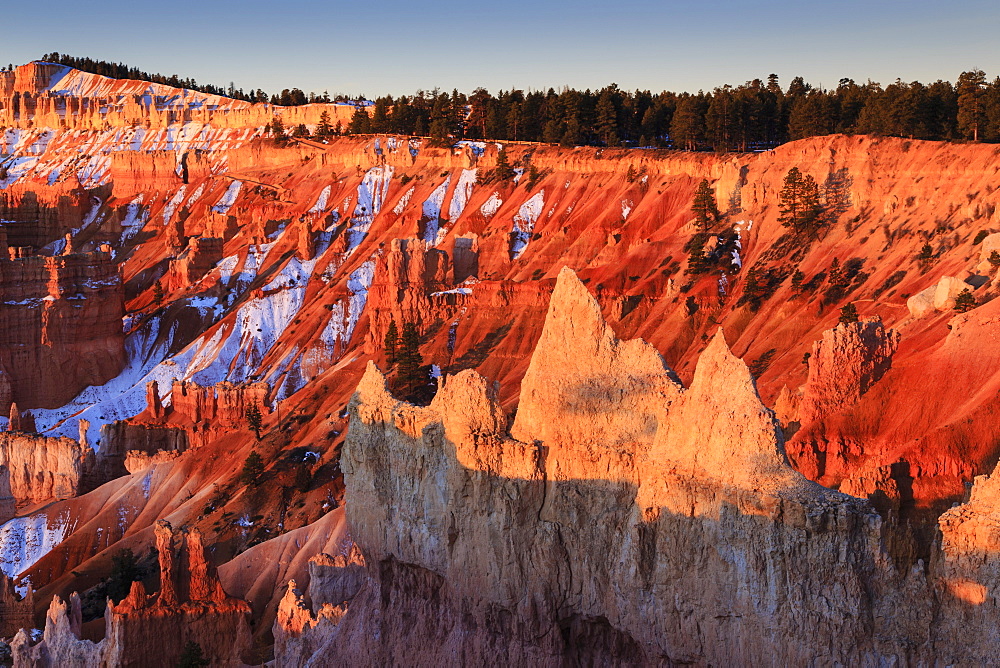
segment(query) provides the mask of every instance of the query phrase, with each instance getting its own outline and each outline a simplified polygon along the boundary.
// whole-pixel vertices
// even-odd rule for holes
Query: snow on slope
[[[397,215],[402,214],[408,204],[415,190],[415,186],[411,186],[404,194],[393,209],[393,213]]]
[[[500,208],[503,202],[498,192],[494,192],[491,196],[480,208],[481,214],[487,218],[492,217]]]
[[[544,190],[541,190],[521,205],[518,212],[514,217],[512,230],[513,238],[511,252],[513,260],[519,258],[529,244],[534,226],[544,207]]]
[[[322,213],[327,207],[332,188],[332,185],[326,185],[323,189],[313,207],[309,209],[309,213]]]
[[[461,216],[470,198],[477,179],[477,169],[464,169],[458,179],[449,208],[449,220],[453,223]]]
[[[243,182],[234,179],[220,199],[215,205],[211,207],[214,212],[222,214],[226,214],[234,204],[239,194]]]
[[[425,229],[423,240],[430,246],[434,246],[441,240],[447,232],[447,228],[440,228],[440,217],[442,205],[451,180],[451,174],[436,188],[422,206],[422,215],[425,222]]]
[[[29,568],[48,552],[62,542],[71,531],[68,525],[68,516],[61,515],[50,522],[48,515],[43,512],[31,516],[13,519],[0,526],[0,570],[9,577],[15,577]]]
[[[347,252],[349,256],[366,237],[374,219],[381,209],[384,202],[393,173],[393,166],[378,166],[367,171],[358,187],[358,199],[347,233]]]
[[[262,289],[260,295],[247,300],[235,312],[174,355],[167,357],[175,331],[161,332],[162,324],[156,317],[126,337],[127,366],[121,374],[102,386],[89,387],[67,405],[57,409],[42,409],[35,411],[39,429],[49,435],[76,436],[80,418],[90,421],[88,441],[98,447],[101,425],[132,416],[144,410],[146,404],[145,387],[149,381],[157,380],[162,394],[168,392],[173,380],[192,380],[204,386],[224,381],[243,382],[257,378],[265,358],[302,307],[308,282],[317,260],[301,261],[293,255]],[[370,261],[351,274],[347,285],[351,292],[346,309],[342,305],[339,341],[348,341],[366,304],[375,264]],[[273,245],[255,247],[246,256],[241,273],[236,273],[237,261],[234,257],[225,258],[219,265],[220,279],[229,286],[231,296],[243,292],[256,276]],[[208,297],[195,297],[188,302],[191,307],[220,313],[224,307]],[[268,376],[276,378],[286,372],[279,366]],[[295,356],[285,355],[289,363]]]
[[[267,380],[273,384],[283,377],[283,381],[276,396],[279,400],[290,396],[303,387],[308,380],[331,366],[350,341],[367,303],[368,293],[375,273],[376,261],[372,259],[363,264],[349,275],[347,283],[348,297],[331,305],[330,318],[316,340],[300,356],[297,348],[291,351]]]
[[[143,195],[139,194],[127,205],[125,218],[121,221],[122,233],[121,238],[119,243],[123,245],[127,240],[132,238],[143,229],[149,217],[149,209],[142,207]]]

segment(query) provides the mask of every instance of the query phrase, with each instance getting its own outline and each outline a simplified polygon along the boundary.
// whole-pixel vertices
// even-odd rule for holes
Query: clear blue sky
[[[825,2],[778,0],[703,2],[696,1],[512,0],[481,3],[451,1],[403,2],[398,0],[306,2],[299,0],[176,0],[165,2],[50,0],[42,5],[18,0],[4,11],[0,47],[0,62],[21,64],[53,51],[126,63],[150,72],[191,77],[200,82],[277,91],[283,88],[375,95],[411,93],[436,87],[470,92],[479,84],[491,90],[559,87],[598,88],[615,81],[623,89],[694,91],[778,73],[783,87],[797,74],[815,85],[834,87],[841,77],[875,81],[956,79],[959,72],[978,66],[991,78],[1000,74],[1000,3],[995,0],[884,0]]]

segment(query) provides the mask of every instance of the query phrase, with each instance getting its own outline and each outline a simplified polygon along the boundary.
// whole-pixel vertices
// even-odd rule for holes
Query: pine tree
[[[312,474],[309,465],[306,463],[301,463],[298,467],[296,471],[294,482],[295,489],[302,493],[308,492],[312,482]]]
[[[384,349],[387,363],[390,368],[395,365],[397,358],[397,347],[399,340],[396,323],[393,319],[388,328],[384,340]]]
[[[316,130],[316,136],[320,139],[328,139],[333,133],[333,129],[330,123],[330,115],[325,109],[321,114]]]
[[[370,118],[367,112],[366,107],[359,105],[355,107],[349,127],[350,134],[367,134],[371,132]]]
[[[249,428],[255,433],[257,440],[260,440],[260,434],[262,427],[262,415],[259,407],[255,403],[248,406],[245,411],[245,416]]]
[[[408,392],[421,380],[421,369],[423,365],[423,360],[419,351],[419,335],[415,323],[408,322],[403,324],[399,350],[397,356],[399,381],[402,389]]]
[[[959,128],[965,132],[968,137],[971,133],[972,141],[979,141],[980,130],[986,121],[985,106],[985,92],[986,84],[984,71],[976,70],[964,72],[959,76],[957,84],[958,104],[957,120]]]
[[[606,146],[616,146],[619,142],[617,110],[613,99],[618,87],[613,84],[602,91],[598,99],[596,109],[596,129],[602,143]]]
[[[839,319],[840,324],[845,324],[854,323],[859,321],[859,316],[856,308],[853,303],[849,303],[842,307]]]
[[[288,140],[287,134],[285,132],[284,126],[279,117],[275,116],[272,120],[271,125],[271,131],[273,140],[280,146],[285,144]]]
[[[165,294],[162,285],[161,281],[157,279],[154,284],[153,289],[153,303],[158,307],[162,304]]]
[[[698,186],[695,195],[692,207],[692,212],[695,216],[696,220],[696,224],[700,230],[705,231],[709,229],[711,225],[718,221],[720,216],[714,192],[707,179],[703,179]]]
[[[117,604],[129,594],[133,581],[141,579],[137,561],[131,549],[124,548],[118,550],[112,557],[112,565],[106,591],[107,595]]]
[[[960,313],[964,313],[977,307],[976,297],[971,293],[970,289],[966,288],[956,297],[955,301],[954,310]]]
[[[814,234],[818,229],[822,220],[823,209],[820,200],[818,185],[810,174],[803,176],[797,167],[792,167],[786,175],[779,197],[779,220],[784,226],[789,227],[797,234]]]
[[[188,641],[184,646],[183,650],[177,665],[180,668],[198,668],[211,665],[211,661],[203,656],[203,651],[200,645],[193,641]]]
[[[240,476],[241,482],[248,485],[257,486],[264,472],[264,465],[262,457],[256,450],[252,450],[245,461]]]
[[[505,147],[501,147],[498,152],[497,157],[497,163],[494,172],[496,178],[501,181],[508,181],[513,180],[516,175],[516,173],[509,163],[507,153]]]

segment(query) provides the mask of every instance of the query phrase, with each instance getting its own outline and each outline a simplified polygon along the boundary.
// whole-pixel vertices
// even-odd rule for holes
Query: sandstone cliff
[[[67,499],[76,496],[81,490],[85,479],[93,465],[94,452],[84,443],[66,438],[55,438],[11,432],[0,432],[0,466],[4,466],[9,471],[10,491],[19,505],[26,505],[56,499]]]
[[[368,578],[338,624],[327,623],[325,645],[311,657],[314,666],[343,661],[552,665],[565,663],[678,663],[740,665],[862,664],[991,661],[995,641],[991,608],[959,606],[955,613],[974,624],[953,635],[941,632],[950,623],[931,614],[945,573],[924,563],[899,572],[881,546],[881,520],[867,503],[817,486],[787,467],[777,424],[758,398],[750,375],[719,334],[701,356],[692,385],[669,400],[619,404],[641,419],[659,411],[652,440],[594,414],[601,438],[576,442],[572,428],[562,424],[531,444],[506,437],[494,389],[471,371],[449,377],[429,408],[412,407],[391,398],[380,373],[370,365],[353,401],[351,429],[343,459],[354,538],[366,557]],[[622,395],[619,383],[605,384],[609,352],[629,346],[609,337],[571,274],[562,273],[542,338],[583,342],[579,355],[605,347],[590,379],[578,367],[575,377],[607,408]],[[290,593],[282,619],[293,635],[308,626]],[[548,349],[539,348],[531,367],[535,378],[564,377],[562,367],[544,367]],[[981,492],[965,512],[991,518],[998,510]],[[523,407],[546,401],[546,387],[525,382]],[[658,358],[650,354],[646,369],[662,384],[670,377]],[[996,586],[991,574],[959,568],[966,578]],[[970,550],[952,539],[945,544],[950,561]],[[592,416],[581,410],[574,421],[586,426]],[[567,391],[559,380],[551,385],[552,395]]]

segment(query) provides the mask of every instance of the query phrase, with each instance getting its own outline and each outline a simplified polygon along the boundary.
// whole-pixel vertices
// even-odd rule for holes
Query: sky
[[[979,67],[991,78],[1000,75],[1000,3],[995,0],[887,0],[810,2],[806,0],[711,1],[511,0],[482,3],[443,0],[421,3],[397,0],[305,2],[301,0],[175,0],[155,3],[144,0],[46,0],[45,9],[21,0],[4,10],[0,30],[0,63],[24,64],[52,51],[124,63],[151,73],[174,74],[204,83],[275,92],[295,86],[307,92],[373,96],[406,94],[437,88],[470,92],[480,86],[490,89],[600,88],[613,82],[623,89],[698,91],[777,74],[784,88],[794,75],[831,89],[844,77],[881,82],[955,80],[960,72]]]

